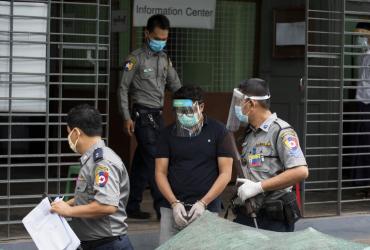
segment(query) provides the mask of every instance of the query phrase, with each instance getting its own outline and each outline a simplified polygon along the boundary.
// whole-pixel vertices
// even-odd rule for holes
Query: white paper
[[[65,250],[75,250],[80,245],[80,241],[69,225],[65,218],[59,216],[60,220],[61,219],[64,226],[69,236],[70,236],[71,242]],[[63,200],[64,197],[60,198],[58,197],[54,200],[56,201]]]
[[[300,45],[305,45],[305,22],[295,22],[291,23],[277,23],[276,26],[276,45],[279,46]]]
[[[22,221],[26,229],[32,238],[39,250],[75,250],[79,246],[80,242],[64,218],[54,213],[50,213],[51,206],[48,198],[44,198],[25,218]]]

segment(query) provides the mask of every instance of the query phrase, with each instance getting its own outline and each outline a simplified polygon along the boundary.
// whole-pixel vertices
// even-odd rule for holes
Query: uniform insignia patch
[[[273,145],[269,142],[260,142],[255,145],[257,147],[270,147]]]
[[[93,155],[94,162],[96,162],[102,159],[103,159],[103,150],[102,148],[98,148],[94,150]]]
[[[109,176],[109,168],[102,165],[100,165],[96,167],[95,172],[95,180],[96,184],[100,187],[104,187],[107,184]]]
[[[124,62],[124,71],[131,71],[133,69],[136,64],[136,59],[134,57],[130,57],[127,61]]]
[[[262,166],[262,164],[264,160],[264,159],[263,155],[259,154],[252,154],[248,156],[248,160],[250,168],[251,167],[258,167]]]
[[[299,145],[297,137],[291,135],[287,135],[289,136],[285,137],[283,142],[285,146],[289,149],[292,154],[295,154],[299,148]]]
[[[142,71],[145,73],[153,72],[153,69],[151,68],[147,68]]]
[[[124,70],[127,71],[131,71],[133,67],[133,66],[132,62],[128,61],[130,62],[126,62],[125,65]]]

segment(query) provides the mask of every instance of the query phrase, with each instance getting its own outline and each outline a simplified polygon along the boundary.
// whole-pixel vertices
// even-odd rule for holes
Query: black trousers
[[[160,110],[138,108],[134,109],[135,121],[135,135],[137,142],[137,147],[134,156],[131,168],[130,183],[130,194],[126,210],[129,212],[139,210],[142,200],[144,191],[148,184],[149,184],[152,197],[154,202],[153,206],[158,215],[160,212],[160,202],[164,199],[157,186],[155,180],[155,162],[156,144],[160,129],[163,128],[164,124]]]
[[[86,250],[133,250],[133,247],[127,235],[124,235],[120,236],[116,239],[112,241],[109,241],[105,243],[100,243],[99,240],[94,242],[81,242],[81,248],[79,249]]]
[[[259,229],[270,230],[270,231],[281,232],[293,232],[294,230],[294,223],[293,225],[289,225],[284,221],[272,220],[267,217],[264,213],[261,213],[257,215],[257,222]],[[256,227],[252,218],[243,214],[237,214],[236,219],[235,217],[234,222],[244,225],[252,227]]]
[[[354,179],[361,179],[370,178],[370,155],[356,155],[354,158],[354,166],[364,166],[361,168],[355,169],[354,174]],[[365,145],[370,145],[370,135],[364,134],[354,136],[354,145],[362,146]],[[356,132],[365,133],[370,133],[370,122],[357,122],[356,125],[357,127]],[[358,105],[358,112],[370,112],[370,104],[366,104],[361,102]],[[362,148],[358,147],[355,152],[359,154],[364,153],[369,153],[369,148]],[[370,181],[356,181],[357,186],[364,186],[369,185]],[[370,115],[360,115],[359,119],[370,119]]]

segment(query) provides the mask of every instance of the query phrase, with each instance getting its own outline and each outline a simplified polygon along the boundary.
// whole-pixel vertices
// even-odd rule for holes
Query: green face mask
[[[193,113],[191,114],[177,114],[177,117],[179,121],[184,127],[188,127],[189,128],[193,127],[199,123],[200,119],[199,120],[199,115],[197,113]]]

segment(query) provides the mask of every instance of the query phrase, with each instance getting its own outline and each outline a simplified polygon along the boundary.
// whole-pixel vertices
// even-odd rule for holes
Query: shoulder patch
[[[284,147],[288,150],[290,155],[295,156],[301,153],[300,148],[300,147],[298,138],[296,133],[291,129],[287,129],[289,130],[284,131],[280,134]]]
[[[134,56],[130,56],[124,63],[124,71],[130,71],[134,68],[137,63],[137,61],[135,57]]]
[[[94,150],[93,154],[93,158],[94,162],[97,162],[101,160],[102,158],[103,160],[103,150],[102,148],[98,148]]]
[[[109,176],[109,168],[103,165],[98,165],[95,170],[95,182],[99,187],[103,187],[107,184]]]

